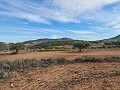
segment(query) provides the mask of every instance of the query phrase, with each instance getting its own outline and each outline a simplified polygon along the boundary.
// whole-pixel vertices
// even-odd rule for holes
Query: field
[[[3,80],[0,81],[0,90],[119,90],[120,88],[120,61],[114,62],[116,61],[109,62],[103,61],[105,62],[101,62],[85,61],[87,62],[79,63],[73,63],[59,64],[53,65],[46,67],[40,67],[30,70],[26,70],[15,77],[11,79],[7,79]],[[120,50],[83,50],[82,54],[75,51],[57,51],[51,52],[53,51],[47,52],[33,52],[20,54],[14,55],[1,54],[0,57],[1,60],[7,60],[14,61],[17,59],[21,60],[24,59],[39,59],[37,60],[44,58],[58,58],[63,57],[67,59],[67,60],[71,60],[76,58],[85,56],[101,58],[104,57],[119,57],[120,55]]]
[[[98,57],[107,56],[120,56],[120,50],[103,50],[105,49],[101,50],[100,49],[98,50],[83,50],[83,52],[81,53],[76,52],[78,51],[55,51],[41,52],[33,52],[18,54],[14,55],[0,54],[0,60],[10,60],[10,61],[22,59],[40,59],[43,58],[41,59],[46,58],[59,58],[63,57],[69,59],[71,59],[83,56],[94,56]]]

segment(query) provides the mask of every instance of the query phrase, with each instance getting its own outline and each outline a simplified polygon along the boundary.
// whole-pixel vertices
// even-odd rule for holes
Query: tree
[[[118,40],[116,41],[112,41],[113,45],[115,45],[116,48],[119,48],[120,46],[120,41]]]
[[[73,45],[74,48],[78,48],[80,53],[81,51],[82,53],[82,49],[84,49],[88,47],[89,45],[90,47],[90,43],[86,42],[78,42]]]
[[[18,50],[23,50],[25,47],[26,46],[22,43],[11,43],[10,42],[9,47],[10,50],[14,50],[16,51],[12,53],[16,54],[20,51]]]
[[[119,40],[117,41],[112,41],[103,43],[107,46],[109,47],[107,48],[120,48],[120,41]]]
[[[7,44],[6,44],[2,42],[0,42],[0,51],[3,51],[7,49]]]

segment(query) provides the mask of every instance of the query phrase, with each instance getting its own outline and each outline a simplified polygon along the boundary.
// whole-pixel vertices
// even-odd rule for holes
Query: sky
[[[43,38],[59,38],[66,37],[74,39],[83,40],[99,40],[113,37],[120,34],[120,0],[0,0],[0,42],[20,42],[29,40],[33,40]]]

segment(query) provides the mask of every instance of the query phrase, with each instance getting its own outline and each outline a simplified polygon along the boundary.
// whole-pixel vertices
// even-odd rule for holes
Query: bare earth
[[[14,78],[14,79],[2,82],[0,82],[0,90],[120,90],[120,63],[83,63],[81,64],[71,64],[65,65],[53,66],[45,69],[41,69],[25,72],[27,73],[22,74],[16,78]]]
[[[81,53],[77,53],[74,51],[56,51],[42,52],[33,52],[21,54],[13,55],[0,55],[0,60],[10,60],[11,61],[21,59],[34,59],[49,58],[58,58],[63,57],[68,59],[72,59],[77,57],[86,56],[95,56],[99,57],[106,56],[120,56],[120,50],[86,50],[88,51],[84,51]]]
[[[8,80],[4,81],[0,81],[0,90],[120,90],[120,63],[118,62],[114,62],[110,63],[106,62],[102,63],[78,63],[62,65],[52,66],[45,68],[39,68],[32,71],[26,71],[25,73],[21,73],[18,77]],[[120,50],[96,50],[94,51],[85,51],[81,53],[74,53],[70,51],[63,51],[57,52],[59,51],[51,52],[34,52],[22,54],[14,55],[0,55],[0,60],[5,59],[13,61],[13,60],[20,59],[25,58],[23,59],[30,58],[34,58],[38,59],[43,58],[48,58],[53,57],[51,58],[64,57],[70,59],[83,56],[95,56],[99,57],[106,56],[120,56]]]

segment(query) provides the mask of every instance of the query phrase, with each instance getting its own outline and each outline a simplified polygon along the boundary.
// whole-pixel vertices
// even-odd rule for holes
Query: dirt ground
[[[120,90],[120,63],[115,63],[116,62],[112,63],[82,63],[70,64],[64,65],[52,66],[48,68],[41,69],[37,69],[32,71],[27,71],[19,76],[11,80],[3,81],[0,82],[0,90]]]
[[[0,60],[10,60],[11,61],[21,59],[34,59],[49,58],[58,58],[63,57],[69,59],[75,58],[83,56],[95,56],[99,57],[106,56],[120,56],[120,50],[85,50],[81,53],[76,52],[78,51],[55,51],[41,52],[33,52],[25,53],[14,55],[0,54]]]
[[[85,62],[87,63],[77,63],[61,65],[52,66],[45,68],[38,68],[34,70],[30,71],[29,70],[24,72],[24,73],[19,74],[18,76],[12,79],[4,80],[6,81],[2,80],[0,82],[0,90],[120,90],[120,62],[107,62],[93,63],[89,63]],[[22,58],[26,59],[30,58],[28,59],[37,58],[35,59],[45,58],[53,58],[64,57],[68,59],[70,59],[83,56],[95,56],[99,57],[106,56],[120,56],[120,50],[86,50],[88,51],[84,51],[81,53],[77,53],[73,51],[57,51],[51,52],[53,51],[47,52],[33,52],[21,54],[13,55],[6,55],[1,54],[0,56],[0,60],[2,60],[4,59],[12,61],[18,59],[22,59]]]

